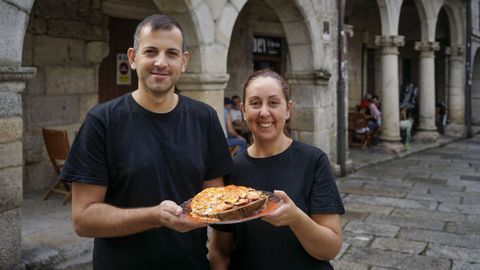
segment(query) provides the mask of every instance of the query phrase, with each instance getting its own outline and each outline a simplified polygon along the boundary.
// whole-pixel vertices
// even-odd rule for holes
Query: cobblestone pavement
[[[458,141],[399,159],[365,168],[338,180],[338,186],[343,198],[347,213],[341,217],[344,235],[344,244],[340,253],[333,262],[336,270],[379,270],[383,269],[466,270],[480,270],[480,135],[470,139]]]
[[[431,270],[453,269],[458,270],[480,270],[480,134],[471,139],[458,141],[417,153],[411,152],[400,158],[378,153],[362,160],[361,152],[355,153],[359,170],[343,178],[338,179],[338,186],[342,194],[347,212],[341,217],[344,233],[344,245],[339,255],[333,262],[336,270],[384,270],[388,269]],[[28,269],[43,270],[91,270],[92,239],[78,237],[74,234],[70,220],[70,205],[62,206],[60,196],[53,195],[48,201],[43,201],[41,192],[25,194],[22,209],[22,237],[23,259]],[[372,161],[378,165],[368,166],[366,160]],[[369,150],[366,155],[373,154]]]

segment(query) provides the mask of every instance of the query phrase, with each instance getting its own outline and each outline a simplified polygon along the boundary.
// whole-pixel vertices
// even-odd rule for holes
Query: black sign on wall
[[[262,36],[255,36],[254,39],[253,53],[257,55],[263,55],[280,56],[281,54],[281,38],[270,37]]]

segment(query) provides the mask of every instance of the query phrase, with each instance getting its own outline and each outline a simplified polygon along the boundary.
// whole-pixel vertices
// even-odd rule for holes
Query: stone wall
[[[25,162],[24,191],[44,189],[52,184],[55,180],[56,176],[46,154],[41,133],[43,127],[68,130],[72,142],[74,133],[79,127],[88,110],[98,102],[98,83],[97,79],[98,65],[102,60],[105,48],[104,42],[108,40],[108,17],[102,14],[101,1],[93,1],[85,0],[73,1],[43,0],[34,2],[23,48],[23,65],[37,67],[37,76],[28,83],[26,89],[22,95],[24,107],[24,156]]]

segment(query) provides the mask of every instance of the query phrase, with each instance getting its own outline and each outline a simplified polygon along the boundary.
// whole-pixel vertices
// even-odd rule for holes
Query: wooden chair
[[[354,146],[360,146],[365,147],[371,145],[373,138],[373,131],[368,130],[368,120],[365,114],[361,112],[348,112],[348,139],[349,145]]]
[[[66,130],[56,130],[43,128],[42,130],[44,141],[49,158],[54,169],[58,177],[63,167],[63,163],[66,159],[68,155],[70,148],[68,137]],[[64,195],[63,206],[70,199],[71,195],[71,186],[67,183],[61,181],[57,179],[52,187],[48,190],[43,199],[46,200],[49,198],[52,193],[59,193]]]

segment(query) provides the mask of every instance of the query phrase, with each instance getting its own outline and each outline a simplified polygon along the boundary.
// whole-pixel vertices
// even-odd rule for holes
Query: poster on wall
[[[128,60],[127,54],[125,53],[118,53],[116,59],[117,57],[116,80],[116,84],[119,85],[130,85],[131,83],[131,69]]]

